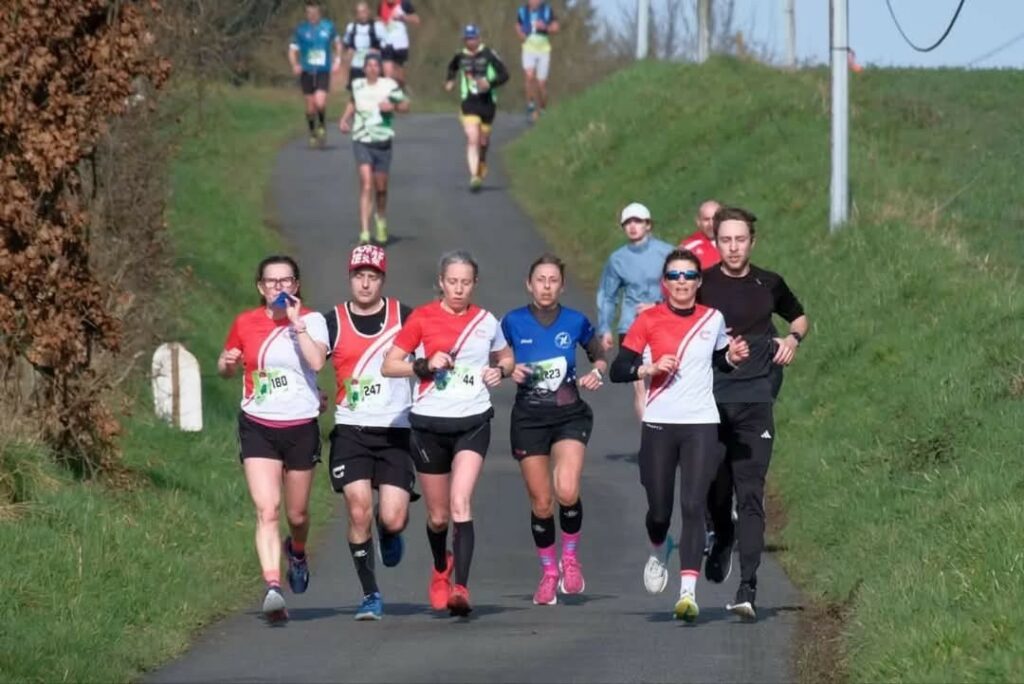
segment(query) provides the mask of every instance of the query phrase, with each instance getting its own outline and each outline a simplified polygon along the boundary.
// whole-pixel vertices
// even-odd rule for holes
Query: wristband
[[[425,358],[416,358],[412,365],[414,374],[419,378],[423,380],[428,380],[432,379],[434,374],[430,369],[428,360]]]
[[[590,372],[598,377],[599,381],[603,381],[603,376],[601,372],[598,368],[594,367]]]
[[[794,331],[790,331],[787,335],[794,338],[797,342],[799,347],[803,340],[803,336],[799,333]]]
[[[300,328],[293,326],[293,330],[296,334],[297,335],[305,333],[307,333],[307,328],[308,327],[304,326]]]

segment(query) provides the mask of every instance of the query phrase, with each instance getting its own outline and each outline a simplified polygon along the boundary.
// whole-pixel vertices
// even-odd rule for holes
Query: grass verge
[[[728,60],[716,60],[702,67],[649,63],[622,72],[552,112],[545,122],[514,143],[507,154],[516,193],[585,282],[595,282],[604,257],[623,241],[614,218],[622,205],[636,199],[650,205],[662,237],[673,241],[692,231],[692,215],[699,201],[711,197],[748,207],[760,216],[755,262],[784,274],[812,317],[813,332],[788,376],[778,410],[779,440],[771,475],[787,506],[784,561],[795,580],[817,601],[848,617],[839,629],[838,663],[854,681],[1016,681],[1024,677],[1024,585],[1024,478],[1019,471],[1020,429],[1024,422],[1024,357],[1015,346],[1024,333],[1024,299],[1017,265],[1024,252],[1015,169],[1024,151],[1017,112],[1023,77],[1019,72],[907,71],[869,70],[853,78],[851,164],[854,222],[838,235],[828,237],[828,82],[825,70],[785,73]]]
[[[234,425],[239,385],[215,376],[215,360],[233,315],[254,304],[253,269],[260,258],[281,248],[280,239],[264,226],[264,193],[274,156],[285,135],[297,132],[301,117],[296,99],[250,89],[215,93],[205,102],[201,134],[184,139],[174,162],[168,217],[173,248],[188,280],[170,327],[200,361],[203,372],[205,427],[199,435],[176,432],[152,418],[147,384],[141,384],[133,414],[126,419],[123,446],[126,465],[140,475],[133,486],[74,481],[31,448],[15,446],[0,450],[0,468],[19,489],[19,498],[27,501],[14,520],[0,520],[0,576],[5,597],[0,609],[0,681],[125,681],[183,651],[196,630],[222,614],[253,602],[261,580],[252,545],[253,513],[238,462]],[[317,485],[313,520],[326,518],[328,490]]]

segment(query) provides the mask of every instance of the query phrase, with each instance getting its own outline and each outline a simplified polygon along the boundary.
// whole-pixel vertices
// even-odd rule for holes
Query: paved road
[[[470,583],[476,609],[470,619],[458,621],[432,614],[425,607],[429,562],[422,507],[415,504],[407,534],[407,554],[399,568],[378,570],[387,612],[381,623],[355,623],[352,618],[360,593],[345,541],[345,512],[340,504],[320,544],[311,548],[312,584],[306,595],[288,597],[292,620],[286,627],[266,627],[254,609],[220,622],[208,630],[186,656],[148,677],[153,682],[297,681],[302,682],[572,682],[791,681],[791,651],[800,597],[770,556],[761,570],[760,623],[739,624],[723,607],[736,588],[738,571],[724,586],[699,583],[700,620],[692,626],[670,620],[678,579],[661,595],[650,597],[642,587],[642,570],[647,554],[643,497],[635,465],[639,431],[630,407],[630,390],[610,384],[590,400],[597,419],[582,486],[585,520],[580,554],[587,580],[587,593],[551,607],[533,607],[531,597],[539,572],[528,524],[529,511],[524,489],[507,441],[511,387],[497,391],[492,447],[475,497],[476,553]],[[455,247],[470,248],[482,264],[478,302],[498,315],[526,301],[521,284],[529,261],[545,249],[542,240],[506,191],[507,178],[497,163],[482,194],[467,193],[460,131],[454,117],[422,115],[401,121],[392,181],[391,222],[397,240],[390,250],[389,292],[414,305],[428,298],[439,253]],[[273,198],[281,227],[301,259],[306,301],[323,308],[346,296],[345,259],[356,233],[355,181],[349,142],[334,134],[328,152],[308,151],[299,140],[282,151],[274,175]],[[566,303],[592,312],[592,295],[570,282]],[[519,132],[507,118],[497,129],[501,141]]]

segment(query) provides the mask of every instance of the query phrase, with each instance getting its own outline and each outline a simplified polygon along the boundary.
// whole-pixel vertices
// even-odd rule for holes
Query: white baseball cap
[[[628,220],[633,218],[647,221],[651,221],[651,214],[648,208],[642,204],[634,202],[625,207],[622,211],[620,217],[620,225],[624,225]]]

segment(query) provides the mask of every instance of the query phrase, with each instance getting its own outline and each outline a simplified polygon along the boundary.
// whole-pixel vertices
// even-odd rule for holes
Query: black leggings
[[[720,464],[722,453],[718,445],[718,426],[714,424],[669,424],[644,422],[643,426],[639,459],[641,482],[646,490],[649,508],[646,521],[649,538],[655,546],[663,543],[671,526],[677,468],[681,473],[679,491],[682,516],[682,531],[679,538],[679,556],[682,570],[700,570],[704,546],[704,518],[708,490]]]

